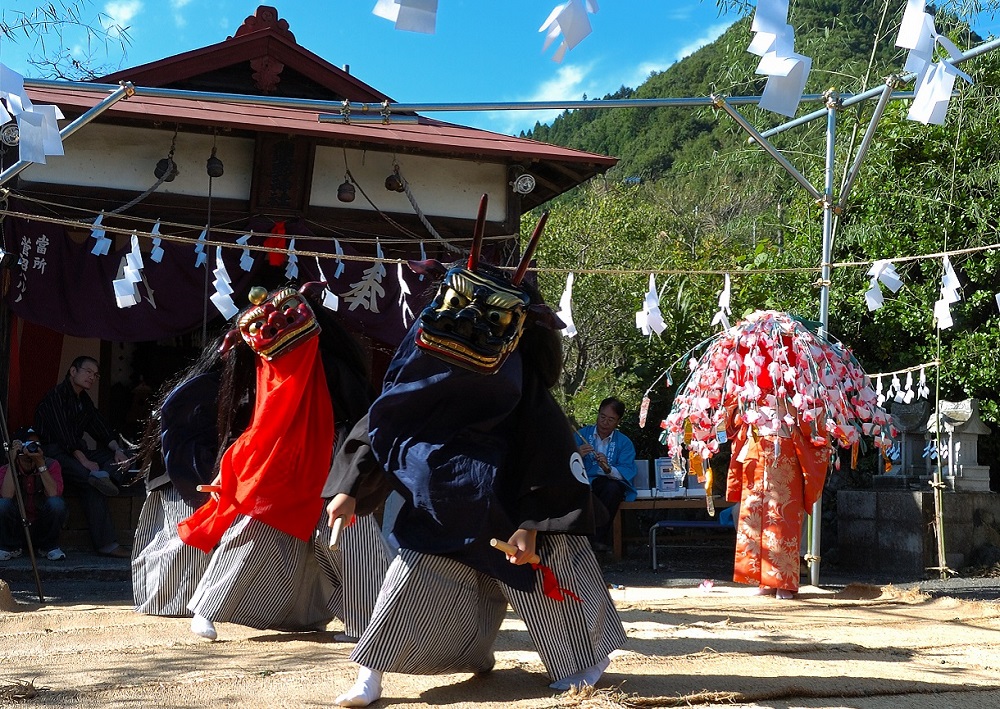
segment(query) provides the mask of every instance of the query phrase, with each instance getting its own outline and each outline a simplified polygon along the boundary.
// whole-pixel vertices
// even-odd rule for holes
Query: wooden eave
[[[526,211],[559,195],[614,166],[618,162],[615,158],[420,117],[418,124],[371,124],[319,123],[317,110],[258,104],[231,103],[182,98],[148,97],[137,95],[118,102],[101,116],[100,122],[147,126],[175,125],[207,130],[221,128],[249,135],[264,132],[311,137],[317,144],[503,163],[509,166],[519,165],[536,176],[538,184],[534,192],[522,197],[522,208]],[[27,92],[34,103],[58,105],[67,116],[83,113],[107,96],[104,90],[30,88]]]

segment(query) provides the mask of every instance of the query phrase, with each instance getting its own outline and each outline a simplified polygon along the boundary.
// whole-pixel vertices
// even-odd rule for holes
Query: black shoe
[[[119,490],[111,480],[107,477],[99,477],[91,475],[88,480],[90,485],[106,496],[116,496],[119,494]]]

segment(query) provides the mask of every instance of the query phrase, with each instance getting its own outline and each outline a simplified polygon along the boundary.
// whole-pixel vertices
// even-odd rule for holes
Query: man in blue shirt
[[[624,403],[613,396],[601,401],[597,424],[585,427],[578,432],[580,446],[578,450],[583,457],[588,477],[595,497],[607,510],[607,519],[603,519],[598,507],[597,511],[598,524],[593,545],[596,551],[609,551],[611,524],[623,500],[634,500],[637,495],[632,483],[636,475],[635,452],[634,445],[628,437],[616,430],[625,411]]]

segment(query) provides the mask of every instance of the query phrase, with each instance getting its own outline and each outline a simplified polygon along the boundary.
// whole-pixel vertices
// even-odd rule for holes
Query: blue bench
[[[716,520],[687,520],[666,519],[655,522],[651,527],[649,533],[649,543],[651,551],[651,558],[652,568],[654,572],[658,570],[657,557],[657,534],[660,529],[705,529],[715,531],[735,532],[735,527],[730,524],[723,524]]]

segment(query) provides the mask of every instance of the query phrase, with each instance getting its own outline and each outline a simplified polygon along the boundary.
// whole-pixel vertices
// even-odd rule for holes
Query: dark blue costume
[[[447,556],[523,590],[531,590],[535,574],[529,566],[514,566],[488,544],[493,537],[505,540],[518,528],[586,535],[593,525],[589,488],[568,421],[536,375],[522,367],[521,355],[513,353],[496,374],[484,375],[452,366],[414,345],[415,325],[401,344],[387,371],[383,393],[371,407],[368,422],[372,454],[378,465],[358,466],[378,475],[382,469],[390,474],[389,484],[404,496],[404,504],[389,535],[394,546]],[[337,486],[358,496],[357,480]],[[356,447],[363,444],[356,431],[351,435]],[[359,514],[367,511],[363,494]]]

